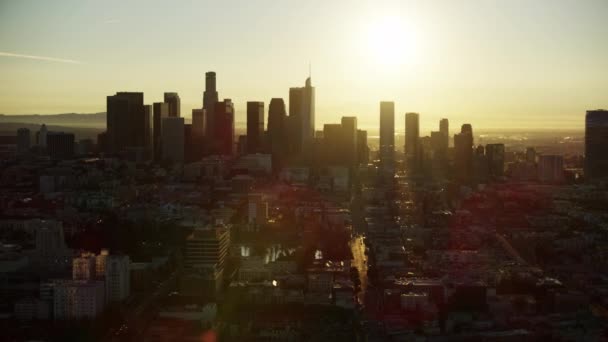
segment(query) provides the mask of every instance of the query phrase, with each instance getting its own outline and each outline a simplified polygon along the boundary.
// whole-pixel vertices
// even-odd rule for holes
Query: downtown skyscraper
[[[288,143],[287,139],[288,135],[287,128],[287,118],[286,107],[283,98],[272,98],[270,102],[268,112],[267,135],[268,147],[272,157],[272,164],[274,172],[280,170],[285,161],[286,154],[288,151]]]
[[[247,153],[253,154],[262,152],[263,148],[264,134],[264,102],[250,101],[247,104]]]
[[[385,102],[380,102],[380,140],[379,153],[380,161],[383,166],[394,166],[395,150],[395,146],[394,142],[395,134],[394,125],[395,121],[394,112],[394,102],[383,101]]]
[[[315,130],[315,89],[311,84],[311,78],[308,76],[304,87],[298,87],[290,88],[289,97],[289,111],[292,134],[293,145],[292,145],[294,152],[299,153],[303,152],[306,148],[312,146]]]
[[[169,108],[168,116],[172,117],[180,117],[181,115],[181,101],[179,96],[178,93],[174,92],[165,92],[164,95],[164,102],[168,104]]]
[[[205,74],[205,90],[203,96],[203,109],[205,112],[205,135],[206,139],[210,142],[213,138],[215,106],[218,101],[218,94],[216,86],[216,72],[210,71]]]
[[[147,142],[146,134],[146,130],[149,130],[149,121],[145,117],[145,111],[143,101],[144,94],[139,92],[119,92],[114,95],[107,97],[107,116],[106,120],[107,132],[107,152],[112,153],[124,152],[127,150],[145,150]]]

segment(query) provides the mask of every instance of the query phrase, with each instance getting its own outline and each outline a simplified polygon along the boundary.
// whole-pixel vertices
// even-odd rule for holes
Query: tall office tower
[[[48,132],[47,128],[45,124],[42,124],[40,129],[38,132],[37,137],[38,137],[37,141],[37,145],[42,146],[40,147],[46,148],[47,142],[47,136]]]
[[[341,117],[341,124],[345,141],[345,146],[344,155],[345,153],[346,166],[351,167],[356,167],[358,163],[358,147],[357,143],[358,133],[357,117],[351,116],[353,117]]]
[[[269,105],[267,130],[268,144],[269,149],[272,156],[272,166],[275,173],[282,169],[288,149],[287,129],[287,120],[285,103],[282,98],[272,98]]]
[[[199,228],[194,230],[186,239],[184,261],[185,270],[183,272],[185,276],[182,280],[182,292],[191,295],[201,295],[212,290],[218,293],[222,287],[222,282],[225,263],[227,257],[230,244],[230,236],[229,229],[225,227],[213,227],[211,228]]]
[[[380,102],[380,139],[379,154],[381,163],[386,166],[394,166],[395,151],[394,140],[394,102]]]
[[[161,131],[162,139],[162,160],[178,163],[182,163],[184,160],[184,119],[180,117],[167,117],[162,120],[162,133]]]
[[[439,127],[439,131],[443,136],[444,141],[443,142],[446,152],[449,147],[449,122],[447,118],[443,118],[440,120]]]
[[[195,138],[193,132],[193,124],[184,124],[184,160],[187,164],[195,161],[202,156],[202,151],[198,150],[201,144],[195,144]]]
[[[346,149],[343,128],[341,124],[325,124],[323,132],[323,145],[321,150],[323,163],[327,166],[331,166],[346,165]]]
[[[146,159],[150,159],[150,154],[153,154],[152,150],[153,150],[152,122],[153,118],[152,107],[151,105],[144,105],[144,133],[145,151],[144,151]]]
[[[369,149],[367,139],[367,131],[358,129],[357,132],[357,155],[358,163],[366,165],[369,161]]]
[[[105,296],[107,302],[120,302],[126,299],[130,293],[130,260],[129,256],[123,255],[108,255],[105,261],[105,289],[106,291]]]
[[[470,124],[463,124],[460,133],[454,135],[455,165],[456,180],[464,184],[471,184],[473,168],[473,141],[472,128]]]
[[[290,117],[294,117],[295,130],[294,143],[294,149],[296,153],[298,153],[310,148],[314,137],[315,127],[315,89],[311,84],[311,78],[306,78],[305,87],[298,87],[290,88],[289,99],[289,113]]]
[[[153,134],[154,156],[154,160],[158,162],[162,160],[162,125],[163,119],[169,117],[169,104],[162,102],[158,103],[153,103]]]
[[[49,156],[53,159],[68,159],[74,157],[74,145],[75,141],[73,133],[57,132],[48,132],[47,135],[47,149]]]
[[[30,130],[26,128],[21,128],[17,130],[17,152],[21,154],[28,152],[30,147],[31,138],[30,134]]]
[[[505,148],[504,144],[487,144],[485,149],[485,153],[487,158],[489,172],[489,176],[493,178],[498,178],[504,176],[505,154]]]
[[[205,133],[205,110],[203,109],[192,109],[192,130],[194,135],[202,137]]]
[[[169,117],[180,117],[181,115],[181,101],[179,96],[178,93],[174,92],[165,92],[164,95],[164,102],[168,104],[169,106]]]
[[[130,92],[119,92],[115,95],[107,97],[107,131],[108,153],[115,153],[123,152],[128,149],[145,149],[146,128],[145,111],[143,101],[144,93]]]
[[[608,110],[592,110],[586,112],[585,127],[585,163],[584,167],[585,175],[585,179],[591,181],[603,179],[608,179]]]
[[[72,262],[72,279],[77,280],[92,280],[96,278],[96,262],[95,255],[91,253],[82,253],[81,256],[74,258]]]
[[[264,129],[264,102],[250,101],[247,104],[247,153],[251,154],[255,153],[259,153],[263,151]]]
[[[564,168],[563,157],[559,155],[540,155],[538,158],[538,178],[540,182],[545,183],[558,183],[563,182],[564,178]]]
[[[225,99],[221,102],[216,103],[215,108],[213,122],[213,139],[211,142],[213,146],[213,153],[223,155],[233,155],[235,146],[234,137],[235,130],[234,129],[234,120],[235,116],[234,105],[230,99]]]
[[[205,135],[208,141],[213,141],[213,131],[215,126],[213,122],[215,110],[215,105],[218,101],[218,93],[216,87],[216,73],[211,71],[205,74],[205,89],[203,97],[203,108],[206,113],[206,130]]]
[[[419,113],[405,113],[405,144],[404,151],[406,156],[411,158],[415,156],[418,150],[419,138]]]

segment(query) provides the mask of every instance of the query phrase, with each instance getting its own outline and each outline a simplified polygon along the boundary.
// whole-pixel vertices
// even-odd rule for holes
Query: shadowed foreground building
[[[203,296],[207,295],[214,296],[221,290],[223,283],[225,264],[230,242],[230,234],[228,228],[221,226],[219,227],[195,229],[186,240],[184,252],[184,263],[185,269],[180,284],[181,291],[184,295],[193,296]]]
[[[592,110],[587,112],[585,123],[585,179],[591,181],[603,179],[608,179],[608,110]]]

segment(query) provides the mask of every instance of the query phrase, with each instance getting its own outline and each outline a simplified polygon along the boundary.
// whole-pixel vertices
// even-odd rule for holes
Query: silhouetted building
[[[162,125],[163,119],[169,117],[169,104],[163,102],[159,103],[153,103],[153,138],[154,160],[158,161],[162,160]]]
[[[543,183],[558,183],[563,182],[564,178],[564,166],[563,157],[559,155],[540,155],[538,158],[538,180]]]
[[[285,104],[282,98],[274,98],[270,100],[269,108],[267,130],[268,145],[272,158],[272,165],[275,172],[279,171],[283,167],[288,149],[287,129],[287,118]]]
[[[367,131],[358,129],[357,132],[357,152],[358,156],[357,156],[359,165],[360,164],[367,164],[369,161],[369,149],[367,139]]]
[[[247,152],[251,154],[255,153],[259,153],[263,151],[264,123],[264,102],[250,101],[247,104]]]
[[[107,130],[108,152],[112,153],[123,152],[128,149],[145,149],[146,145],[146,124],[145,111],[143,103],[143,93],[133,92],[119,92],[115,95],[107,97]]]
[[[223,155],[234,155],[235,142],[234,118],[235,117],[234,106],[230,99],[225,99],[221,102],[216,103],[215,108],[213,122],[213,139],[211,143],[213,146],[213,153]]]
[[[49,156],[53,159],[68,159],[74,157],[74,142],[75,142],[73,133],[57,132],[48,132],[47,135],[47,149]]]
[[[193,133],[198,136],[204,136],[205,132],[205,110],[203,109],[192,109],[192,123]]]
[[[152,123],[153,118],[152,107],[151,105],[144,105],[144,152],[143,150],[144,155],[147,160],[151,158],[153,153],[153,134],[152,129],[153,121]]]
[[[209,142],[213,141],[213,131],[215,127],[213,120],[214,120],[215,106],[218,101],[218,93],[216,87],[216,73],[211,71],[205,74],[205,89],[203,97],[203,109],[205,110],[206,116],[205,131],[206,129],[205,136]]]
[[[381,164],[385,166],[394,166],[395,151],[394,136],[394,102],[380,102],[380,138],[379,155]]]
[[[162,120],[162,160],[180,163],[184,161],[184,144],[185,140],[184,135],[184,119],[180,117],[167,117]]]
[[[324,165],[331,165],[333,166],[346,164],[345,151],[345,140],[343,128],[341,124],[325,124],[323,132],[323,143],[321,151],[322,151],[324,158]]]
[[[608,110],[592,110],[586,112],[585,129],[585,178],[590,181],[602,179],[608,179]]]
[[[419,138],[420,138],[419,131],[419,113],[405,113],[405,144],[404,148],[405,156],[410,158],[415,156],[418,150]]]
[[[449,120],[446,118],[442,118],[440,121],[440,132],[443,136],[444,140],[443,144],[446,151],[449,147]]]
[[[17,130],[17,153],[23,154],[24,153],[28,152],[30,148],[31,140],[30,130],[26,128],[21,128]]]
[[[193,124],[184,124],[184,161],[189,163],[194,161],[201,157],[199,152],[197,157],[197,147],[194,142],[195,137],[193,131]]]
[[[454,150],[455,156],[454,160],[455,170],[455,177],[457,181],[466,184],[471,184],[473,172],[473,139],[472,128],[470,124],[463,124],[460,133],[454,135]]]
[[[489,176],[493,178],[499,178],[504,176],[505,154],[505,148],[504,144],[487,144],[485,149],[485,153],[487,158],[488,166]]]
[[[345,149],[343,152],[345,155],[346,166],[351,167],[355,167],[358,163],[358,150],[357,139],[358,137],[357,118],[353,116],[351,117],[341,117],[341,124],[343,132],[344,145]]]
[[[206,117],[206,112],[207,113],[205,109],[192,109],[192,130],[190,136],[190,142],[186,143],[187,149],[191,149],[193,158],[199,159],[204,156],[205,148]]]
[[[311,79],[310,77],[306,79],[305,87],[290,88],[289,99],[289,113],[293,124],[294,136],[289,138],[293,141],[293,146],[294,152],[299,153],[303,152],[305,148],[310,147],[314,138],[315,126],[315,89],[311,84]]]
[[[164,102],[168,104],[168,113],[169,117],[180,117],[181,115],[181,102],[178,93],[174,92],[165,92],[164,95]]]

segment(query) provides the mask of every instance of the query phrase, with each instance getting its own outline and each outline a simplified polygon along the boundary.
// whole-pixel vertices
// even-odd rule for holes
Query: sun
[[[404,19],[397,16],[385,16],[369,22],[366,26],[364,33],[365,41],[362,45],[363,51],[367,59],[378,67],[382,67],[390,69],[402,66],[409,64],[413,61],[416,54],[416,42],[414,30],[408,26]]]

